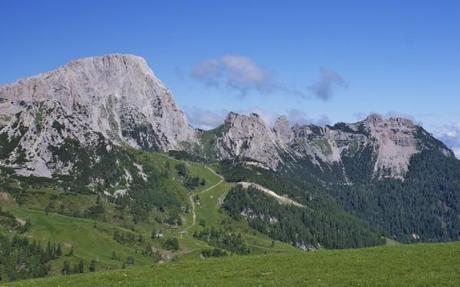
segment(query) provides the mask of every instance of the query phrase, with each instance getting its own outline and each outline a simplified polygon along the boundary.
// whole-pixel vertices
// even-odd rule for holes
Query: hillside
[[[109,272],[24,281],[7,286],[110,286],[127,286],[131,287],[144,286],[386,286],[458,286],[460,282],[460,243],[448,243],[446,244],[429,244],[403,245],[353,250],[331,251],[321,251],[307,254],[297,253],[263,255],[253,256],[232,256],[220,259],[200,259],[188,260],[184,259],[173,263],[151,267]]]
[[[335,253],[324,250],[372,247],[390,242],[411,243],[451,241],[460,240],[460,162],[445,145],[412,121],[398,117],[385,118],[378,115],[370,115],[362,121],[323,126],[290,124],[286,117],[280,117],[271,128],[256,114],[244,115],[231,112],[220,126],[207,131],[192,128],[175,102],[172,94],[139,56],[113,54],[75,60],[55,70],[0,87],[0,283],[51,275],[67,275],[98,271],[146,268],[150,266],[185,266],[187,262],[216,262],[218,256],[224,264],[247,264],[252,260],[263,260],[255,255],[287,253],[301,263],[328,255],[346,257],[354,252]],[[394,249],[366,249],[361,255],[373,257],[372,250],[383,256],[388,252],[408,252],[409,259],[418,247]],[[458,245],[425,245],[429,252]],[[314,254],[303,257],[304,251],[321,251]],[[281,254],[272,260],[286,260]]]
[[[157,184],[168,183],[168,189],[162,192],[165,202],[174,200],[172,205],[157,203],[158,198],[150,199],[149,192],[139,199],[143,209],[138,209],[135,199],[126,204],[122,197],[102,195],[88,191],[69,191],[59,183],[44,179],[27,177],[2,176],[1,195],[0,236],[24,238],[45,248],[50,244],[59,244],[60,256],[55,256],[45,263],[51,276],[62,274],[65,263],[73,268],[81,263],[84,272],[88,272],[93,260],[97,271],[144,266],[148,266],[161,262],[167,262],[179,257],[187,257],[198,258],[204,252],[218,250],[224,255],[232,253],[257,254],[269,252],[295,252],[295,248],[280,242],[275,242],[266,236],[252,229],[245,223],[232,220],[229,216],[219,210],[223,197],[233,185],[226,182],[210,168],[202,164],[177,160],[161,153],[135,152],[137,159],[147,167],[152,166],[152,170],[146,168],[144,172],[149,176],[153,171],[164,175]],[[34,273],[24,272],[9,265],[9,260],[23,260],[14,253],[2,255],[5,261],[0,260],[0,282],[12,281],[24,278],[35,277]],[[211,240],[196,235],[197,231],[202,233],[219,226],[219,236],[224,236],[225,242],[217,237]],[[33,254],[26,254],[24,263],[27,271],[33,266]],[[232,234],[243,236],[236,241]],[[177,239],[177,247],[169,245]],[[0,243],[5,252],[9,252],[5,245]],[[178,209],[174,203],[182,204]]]
[[[330,174],[319,172],[307,162],[302,162],[304,168],[284,168],[278,171],[268,170],[257,166],[249,165],[243,161],[220,161],[221,172],[229,182],[251,181],[266,187],[281,195],[286,195],[300,203],[312,207],[317,210],[316,215],[320,215],[321,211],[327,211],[327,217],[332,217],[338,213],[344,219],[351,215],[381,235],[402,242],[439,241],[460,240],[460,221],[458,216],[460,212],[460,161],[452,157],[446,157],[440,152],[433,150],[427,150],[411,157],[409,168],[404,180],[393,178],[378,179],[366,176],[359,168],[365,166],[369,163],[368,158],[364,157],[355,158],[349,165],[354,167],[356,176],[360,180],[353,183],[344,183],[336,178],[341,174],[329,169]],[[265,224],[269,223],[267,219],[278,211],[265,209]],[[240,211],[250,204],[252,200],[240,205]],[[312,238],[307,233],[304,238]],[[305,227],[312,228],[307,223]],[[307,219],[303,222],[312,222]],[[262,207],[264,203],[257,206]]]

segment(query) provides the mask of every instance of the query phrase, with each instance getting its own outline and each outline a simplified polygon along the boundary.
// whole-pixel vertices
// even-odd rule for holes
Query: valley
[[[396,286],[403,281],[405,286],[418,286],[424,282],[431,286],[454,286],[460,279],[451,271],[458,267],[460,230],[460,162],[448,147],[416,123],[401,117],[385,117],[373,114],[358,122],[319,126],[312,124],[292,124],[282,115],[270,126],[257,113],[243,114],[229,112],[223,123],[212,129],[202,130],[189,125],[183,112],[177,107],[172,94],[156,76],[143,58],[131,55],[112,54],[75,60],[55,70],[0,87],[0,248],[0,280],[1,284],[18,281],[17,286],[102,285],[144,286],[146,285],[234,285],[237,279],[244,286],[302,285],[325,286]],[[403,266],[399,274],[393,274],[393,266]]]
[[[182,257],[200,258],[202,250],[211,250],[215,247],[204,241],[196,238],[192,235],[206,226],[217,227],[224,221],[227,229],[242,233],[245,241],[253,254],[272,252],[295,252],[295,248],[279,241],[274,247],[271,239],[257,232],[253,231],[244,223],[233,221],[219,210],[224,195],[234,185],[227,182],[211,168],[202,164],[177,160],[163,153],[145,153],[141,155],[161,166],[181,164],[186,167],[187,172],[206,181],[204,185],[191,190],[188,197],[190,204],[179,225],[160,224],[156,221],[131,224],[119,219],[130,215],[120,211],[116,204],[109,201],[110,197],[103,199],[96,195],[71,193],[63,191],[57,186],[47,183],[43,184],[35,183],[15,199],[2,200],[2,210],[15,216],[17,220],[27,221],[30,226],[21,236],[45,246],[48,242],[61,243],[63,256],[50,262],[50,275],[60,275],[65,260],[72,266],[82,261],[86,269],[94,259],[98,271],[145,266],[150,266],[159,262],[165,263]],[[99,200],[104,211],[95,218],[77,217],[73,215]],[[9,185],[3,185],[2,190],[7,190],[13,186],[22,191],[22,187],[26,185],[19,180],[8,178]],[[48,210],[42,208],[50,205],[58,197],[60,201],[65,200],[65,206],[58,210]],[[178,239],[178,250],[168,250],[163,243],[170,238]],[[0,235],[15,231],[6,229],[2,226]],[[116,234],[122,234],[124,239],[116,238]]]

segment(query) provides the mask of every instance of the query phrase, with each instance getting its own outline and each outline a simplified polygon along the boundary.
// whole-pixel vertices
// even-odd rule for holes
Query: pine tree
[[[59,258],[59,256],[62,256],[62,252],[61,245],[62,244],[58,243],[56,251],[56,254]]]
[[[90,262],[89,269],[90,272],[95,272],[96,270],[96,262],[95,260],[91,260]]]
[[[78,272],[80,273],[84,273],[84,265],[83,260],[80,260],[78,267]]]

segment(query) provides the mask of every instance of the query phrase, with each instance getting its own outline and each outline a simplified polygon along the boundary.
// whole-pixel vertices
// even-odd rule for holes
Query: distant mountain
[[[332,126],[298,125],[290,126],[285,117],[278,118],[273,128],[267,127],[258,115],[252,114],[248,116],[231,113],[223,125],[214,130],[208,131],[201,136],[203,147],[212,149],[204,154],[215,154],[218,159],[225,162],[224,173],[228,181],[252,181],[294,198],[300,202],[306,204],[321,193],[329,194],[341,207],[370,225],[383,231],[385,236],[404,242],[421,241],[460,240],[460,161],[456,159],[452,151],[421,127],[404,118],[392,118],[386,119],[378,115],[371,115],[362,121],[351,124],[339,123]],[[243,210],[254,208],[254,202],[261,202],[259,198],[251,198],[246,205],[240,202],[238,207]],[[275,211],[258,215],[264,218],[270,218],[277,215]],[[324,202],[328,202],[328,198],[323,198]],[[255,226],[262,226],[259,221]],[[263,206],[259,203],[255,206]]]
[[[4,173],[21,177],[46,178],[62,182],[69,191],[82,190],[110,196],[121,194],[136,199],[135,212],[137,220],[143,215],[142,208],[145,198],[154,202],[157,209],[164,201],[174,206],[174,218],[180,218],[180,203],[185,199],[173,200],[175,192],[169,191],[167,199],[161,200],[162,187],[175,183],[168,172],[155,171],[145,157],[136,154],[136,150],[169,152],[173,155],[196,161],[216,163],[228,182],[246,181],[253,182],[293,199],[310,208],[301,212],[293,207],[288,207],[294,223],[276,227],[278,234],[274,234],[273,222],[260,223],[286,211],[274,207],[277,202],[261,203],[264,199],[259,196],[252,198],[231,195],[225,204],[236,218],[238,211],[264,207],[256,222],[249,219],[260,231],[298,246],[315,246],[319,238],[329,246],[338,247],[373,245],[380,240],[376,232],[400,241],[460,239],[460,163],[445,145],[419,126],[404,118],[385,118],[374,114],[357,123],[339,123],[332,126],[290,125],[286,117],[281,117],[269,128],[257,114],[243,115],[231,112],[221,126],[209,131],[196,130],[189,126],[183,112],[177,107],[169,90],[159,81],[141,57],[117,54],[76,60],[53,71],[0,87],[0,167]],[[352,238],[358,229],[367,239],[361,242],[344,243],[337,239],[346,234],[337,229],[352,228],[346,238]],[[334,237],[327,234],[315,235],[313,231],[324,230],[326,222]],[[315,229],[310,225],[308,218],[314,218]]]
[[[219,160],[229,159],[238,160],[250,165],[255,165],[276,171],[288,167],[294,168],[303,166],[306,160],[311,165],[321,171],[328,172],[332,170],[338,170],[343,181],[349,181],[354,177],[353,173],[358,169],[367,173],[368,178],[398,178],[403,180],[409,168],[410,160],[412,156],[426,150],[435,150],[447,157],[454,157],[453,152],[421,127],[404,118],[393,118],[385,119],[378,115],[371,115],[364,120],[353,124],[339,123],[332,126],[321,127],[313,125],[298,125],[290,126],[286,117],[281,117],[276,120],[273,128],[269,128],[257,114],[241,115],[234,113],[230,113],[222,126],[204,133],[209,135],[204,138],[208,140],[210,135],[215,137],[211,154],[215,154]],[[361,166],[352,163],[364,156],[368,156],[368,162]]]

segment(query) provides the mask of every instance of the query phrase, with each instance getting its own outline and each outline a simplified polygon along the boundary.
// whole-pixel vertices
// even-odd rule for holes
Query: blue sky
[[[400,114],[409,117],[422,124],[460,153],[460,1],[225,1],[76,1],[17,1],[0,1],[1,20],[0,31],[0,83],[12,82],[19,78],[53,69],[75,58],[112,53],[128,53],[143,56],[158,76],[173,92],[179,106],[187,112],[190,121],[197,126],[208,127],[217,124],[228,111],[259,112],[269,120],[280,114],[286,114],[294,121],[307,121],[321,123],[342,121],[353,122],[372,112],[388,115]]]

